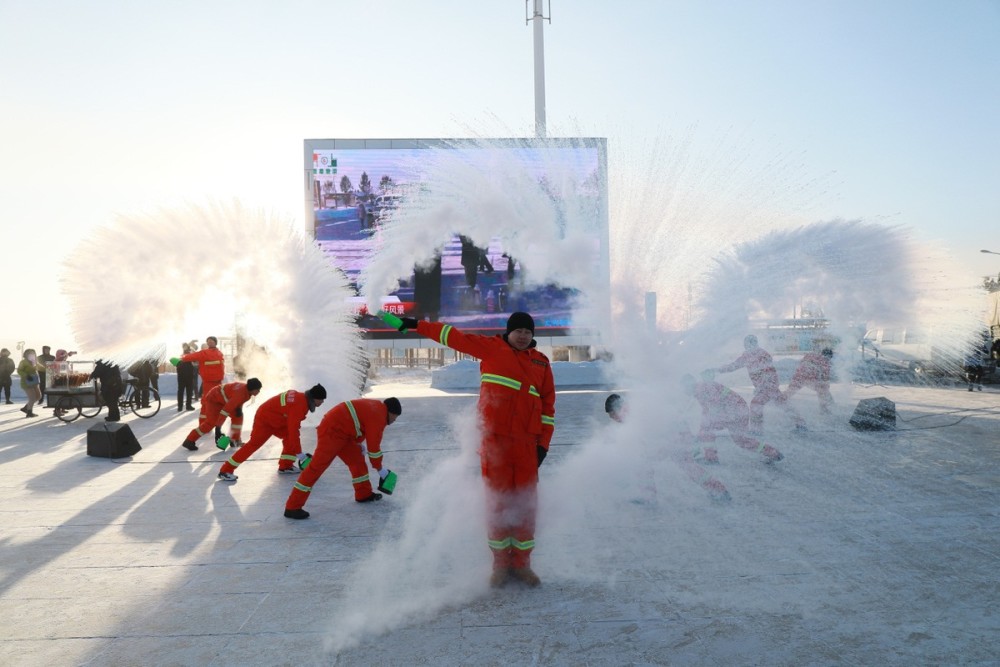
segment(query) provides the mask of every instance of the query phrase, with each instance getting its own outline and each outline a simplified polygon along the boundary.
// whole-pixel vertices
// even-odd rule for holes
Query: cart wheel
[[[150,387],[148,391],[149,395],[148,405],[142,406],[139,391],[135,391],[130,398],[129,406],[133,413],[139,417],[144,419],[152,417],[159,412],[161,405],[160,397],[157,391]]]
[[[96,405],[89,407],[85,406],[81,408],[81,415],[87,418],[92,418],[97,416],[101,411],[103,407],[103,402],[98,401]]]
[[[62,421],[69,423],[80,417],[82,411],[80,402],[75,396],[65,395],[59,398],[55,405],[55,416]]]

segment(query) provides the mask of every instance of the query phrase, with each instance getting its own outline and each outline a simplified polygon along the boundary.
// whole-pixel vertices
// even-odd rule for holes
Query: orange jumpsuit
[[[286,510],[302,509],[305,504],[314,485],[332,462],[338,457],[349,467],[356,500],[363,500],[372,495],[373,491],[361,446],[361,442],[366,442],[369,459],[375,470],[380,471],[382,467],[381,439],[388,422],[388,410],[383,402],[375,399],[354,399],[337,405],[326,413],[317,428],[317,443],[316,450],[308,466],[299,476],[286,502]]]
[[[749,421],[751,432],[760,433],[762,429],[764,405],[772,400],[789,414],[797,426],[805,423],[791,405],[787,403],[786,398],[780,391],[778,375],[770,354],[761,348],[757,347],[746,351],[731,363],[716,369],[720,373],[727,373],[745,367],[754,387],[754,393],[749,409]]]
[[[784,393],[788,399],[804,386],[813,387],[819,398],[821,411],[825,414],[830,414],[830,407],[834,401],[829,388],[831,375],[831,359],[819,353],[810,352],[804,355],[798,366],[788,387]]]
[[[181,361],[198,363],[198,373],[202,380],[202,397],[207,396],[210,391],[221,384],[225,377],[224,354],[217,348],[207,348],[182,355]]]
[[[487,490],[488,542],[494,558],[494,568],[529,568],[534,539],[537,504],[538,460],[537,446],[548,450],[555,424],[555,391],[553,377],[548,358],[533,347],[519,351],[509,345],[503,337],[466,334],[447,324],[419,321],[417,332],[448,347],[480,359],[481,383],[478,407],[482,425],[481,468]]]
[[[233,382],[218,386],[205,394],[201,403],[200,421],[197,427],[188,434],[187,440],[195,442],[203,435],[212,431],[217,427],[221,427],[227,418],[231,420],[231,438],[236,441],[240,440],[243,418],[242,407],[251,397],[244,382]]]
[[[699,440],[714,440],[714,430],[727,429],[734,443],[745,449],[761,453],[769,460],[779,460],[783,456],[774,448],[751,436],[748,431],[749,421],[749,412],[746,402],[740,395],[721,384],[714,382],[700,382],[694,386],[694,395],[701,406],[703,415],[700,429]]]
[[[235,452],[221,467],[220,473],[231,473],[254,453],[273,435],[282,439],[282,453],[279,460],[279,469],[291,469],[301,452],[300,428],[302,422],[309,413],[308,401],[305,393],[294,390],[290,390],[268,399],[260,405],[256,412],[249,442]]]

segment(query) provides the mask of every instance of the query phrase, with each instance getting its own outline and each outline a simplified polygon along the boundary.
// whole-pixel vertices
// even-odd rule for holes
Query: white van
[[[932,332],[923,329],[902,327],[898,328],[880,328],[867,330],[861,342],[860,351],[863,359],[872,358],[907,369],[915,373],[960,376],[963,372],[964,359],[961,351],[935,344]]]

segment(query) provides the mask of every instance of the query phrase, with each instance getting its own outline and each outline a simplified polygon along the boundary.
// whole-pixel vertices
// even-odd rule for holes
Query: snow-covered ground
[[[602,411],[607,390],[579,389],[559,392],[552,452],[541,469],[541,507],[534,566],[544,582],[540,589],[488,589],[489,554],[484,541],[475,455],[464,447],[475,391],[432,389],[426,373],[383,373],[366,395],[400,397],[404,415],[385,432],[385,461],[401,477],[395,494],[376,504],[354,504],[346,468],[335,462],[317,485],[307,506],[313,517],[295,522],[281,515],[295,477],[275,475],[278,444],[272,441],[241,467],[236,485],[215,482],[224,455],[205,441],[197,453],[179,447],[197,413],[176,412],[170,376],[163,376],[164,408],[152,419],[125,418],[144,448],[129,460],[108,460],[86,456],[86,431],[96,420],[24,419],[18,404],[0,407],[0,659],[2,665],[945,665],[1000,665],[1000,578],[1000,414],[997,390],[837,385],[835,417],[823,422],[808,390],[793,401],[811,426],[806,434],[792,431],[781,411],[767,411],[766,439],[785,453],[785,460],[770,466],[720,436],[721,464],[710,471],[728,486],[733,501],[715,504],[668,461],[656,456],[662,434],[651,433],[644,449],[619,440]],[[900,421],[897,432],[856,432],[847,425],[858,399],[880,395],[895,401]],[[656,483],[656,502],[636,505],[628,501],[651,474]],[[735,389],[748,397],[745,375],[732,374]],[[306,450],[315,440],[314,429],[305,428]]]

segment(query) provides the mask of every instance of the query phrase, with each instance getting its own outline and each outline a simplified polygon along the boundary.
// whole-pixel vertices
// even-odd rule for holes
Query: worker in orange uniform
[[[253,397],[258,395],[262,386],[258,378],[249,378],[246,383],[234,382],[218,386],[204,395],[201,404],[200,420],[198,426],[190,432],[182,446],[191,451],[199,449],[196,442],[202,436],[214,429],[215,433],[214,441],[218,443],[222,435],[221,428],[226,419],[230,419],[231,425],[230,439],[233,445],[239,447],[241,443],[241,433],[243,418],[242,406]]]
[[[198,373],[202,381],[202,399],[204,399],[212,389],[222,384],[225,376],[225,366],[223,352],[217,348],[218,340],[215,336],[209,336],[206,340],[206,348],[188,353],[179,358],[175,357],[170,359],[171,364],[176,367],[180,362],[198,362]]]
[[[256,411],[249,441],[235,452],[222,466],[217,479],[228,482],[235,482],[239,478],[234,473],[236,468],[260,448],[270,437],[275,436],[282,440],[282,453],[279,459],[278,474],[293,474],[301,471],[304,459],[308,460],[308,455],[302,455],[300,434],[301,424],[307,416],[323,403],[327,395],[325,388],[319,383],[304,392],[289,390],[266,400]]]
[[[692,375],[684,375],[681,380],[686,392],[697,400],[702,410],[702,419],[697,439],[701,441],[714,441],[716,430],[727,429],[733,442],[740,447],[763,455],[766,463],[770,463],[782,460],[783,456],[777,449],[759,440],[749,432],[749,412],[746,402],[740,395],[721,384],[714,381],[714,371],[708,370],[703,373],[703,380],[698,383]],[[701,457],[695,452],[695,459],[700,458],[710,463],[716,463],[718,459],[714,449],[706,448]]]
[[[713,500],[728,502],[732,498],[724,484],[705,469],[698,463],[719,464],[717,451],[713,448],[703,448],[699,447],[693,451],[685,451],[681,453],[672,453],[671,458],[683,469],[690,479],[709,492]],[[611,393],[605,401],[605,410],[611,420],[624,424],[628,409],[622,396],[616,393]],[[657,495],[655,482],[650,475],[645,481],[641,483],[642,502],[655,501]],[[677,434],[685,442],[694,439],[689,432],[683,431]]]
[[[764,405],[772,400],[789,414],[794,423],[796,430],[805,430],[805,422],[788,402],[780,390],[778,375],[771,355],[760,346],[756,335],[750,334],[745,337],[744,342],[745,352],[732,362],[713,370],[719,373],[727,373],[742,368],[746,368],[754,388],[754,394],[749,407],[749,432],[757,437],[762,434]]]
[[[492,587],[504,586],[512,577],[531,587],[540,585],[540,580],[530,567],[530,556],[535,545],[534,534],[536,521],[538,469],[547,454],[555,424],[555,390],[549,359],[535,348],[533,317],[526,312],[515,312],[508,319],[503,336],[490,336],[466,334],[447,324],[402,318],[400,330],[409,329],[458,351],[480,359],[481,383],[478,407],[482,425],[481,468],[487,491],[488,542],[493,555],[493,570],[490,581]]]
[[[786,399],[791,398],[802,386],[807,386],[815,390],[819,399],[821,413],[828,415],[832,412],[830,407],[833,403],[833,398],[830,391],[831,369],[831,362],[834,351],[830,348],[824,348],[821,353],[810,352],[804,355],[797,368],[787,389],[784,394]]]
[[[284,516],[293,519],[307,519],[310,513],[303,509],[315,484],[335,458],[339,458],[347,465],[351,475],[356,502],[362,503],[381,500],[382,494],[373,491],[361,444],[366,441],[368,456],[372,466],[383,481],[390,471],[383,467],[381,445],[384,429],[395,421],[401,413],[401,405],[398,399],[393,397],[380,401],[373,399],[355,399],[338,404],[326,413],[317,429],[317,443],[316,450],[306,469],[302,471],[287,500]]]

